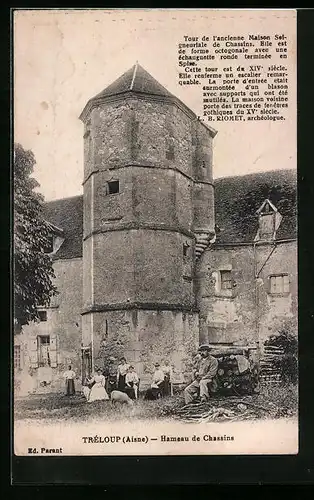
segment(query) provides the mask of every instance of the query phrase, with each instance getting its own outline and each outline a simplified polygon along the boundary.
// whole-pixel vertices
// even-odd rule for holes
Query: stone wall
[[[130,95],[124,97],[112,96],[90,110],[90,114],[84,118],[85,126],[84,212],[84,243],[83,248],[84,270],[83,344],[92,346],[95,364],[102,364],[108,346],[119,356],[124,354],[135,363],[142,377],[152,369],[153,362],[169,356],[182,380],[191,354],[196,348],[199,339],[198,316],[195,312],[194,268],[195,246],[194,229],[214,231],[214,198],[212,182],[212,132],[190,113],[178,108],[175,104],[157,97]],[[114,194],[109,191],[111,181],[119,181],[119,192]]]
[[[289,320],[296,335],[297,311],[297,263],[296,242],[290,242],[282,243],[278,242],[275,247],[272,243],[268,245],[257,245],[254,252],[254,245],[248,245],[229,247],[214,247],[204,253],[198,274],[198,303],[200,311],[200,338],[201,342],[226,343],[238,342],[247,343],[254,343],[259,339],[262,343],[269,335],[278,333],[281,327]],[[290,284],[290,293],[275,296],[269,293],[269,276],[283,273],[289,274]],[[232,289],[227,291],[217,291],[217,273],[221,270],[230,270],[232,278]],[[256,270],[261,271],[257,280],[254,278]]]
[[[82,333],[81,322],[82,300],[82,259],[78,259],[60,260],[54,262],[54,267],[59,294],[52,299],[51,304],[47,311],[47,321],[33,322],[23,327],[22,333],[14,339],[14,345],[20,345],[21,353],[21,371],[16,372],[16,381],[19,385],[19,380],[24,377],[29,367],[33,369],[34,388],[40,391],[55,390],[63,390],[64,384],[62,376],[70,363],[79,376],[81,371],[81,339]],[[56,367],[42,369],[36,365],[36,356],[35,352],[38,336],[45,336],[50,335],[50,343],[56,343]],[[48,383],[46,388],[40,385],[45,379]]]
[[[102,367],[108,356],[114,356],[117,360],[122,356],[126,357],[128,362],[132,362],[141,379],[141,386],[147,386],[151,380],[151,375],[154,370],[154,362],[162,363],[167,358],[174,368],[174,379],[175,383],[181,383],[188,379],[192,357],[198,346],[199,331],[198,326],[198,315],[194,313],[186,313],[178,311],[129,310],[129,311],[110,311],[99,313],[93,313],[93,322],[94,334],[93,338],[94,360],[95,365]]]

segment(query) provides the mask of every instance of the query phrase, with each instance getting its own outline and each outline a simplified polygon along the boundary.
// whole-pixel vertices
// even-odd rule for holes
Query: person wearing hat
[[[151,387],[147,390],[144,399],[154,400],[161,396],[162,394],[163,387],[165,375],[161,368],[159,363],[155,363],[155,370],[153,375]]]
[[[206,344],[200,346],[199,351],[201,357],[194,366],[194,379],[192,383],[184,389],[185,404],[188,404],[194,401],[196,395],[200,395],[201,402],[207,401],[209,398],[209,390],[208,386],[213,380],[217,373],[218,369],[218,361],[215,357],[210,354],[210,347]]]

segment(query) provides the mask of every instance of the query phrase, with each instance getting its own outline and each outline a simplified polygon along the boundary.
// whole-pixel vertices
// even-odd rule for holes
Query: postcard
[[[144,9],[15,9],[13,13],[14,140],[14,331],[12,335],[12,368],[14,375],[14,454],[18,456],[225,455],[292,455],[298,453],[298,332],[297,257],[296,10]]]

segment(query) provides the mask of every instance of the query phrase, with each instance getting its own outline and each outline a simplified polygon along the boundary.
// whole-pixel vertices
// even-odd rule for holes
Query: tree
[[[53,283],[55,276],[50,255],[44,251],[49,247],[51,239],[51,231],[43,216],[43,196],[33,190],[40,185],[31,175],[36,163],[33,151],[27,151],[19,144],[14,144],[14,151],[14,316],[15,332],[19,332],[22,326],[38,318],[37,306],[48,306],[51,298],[57,291]]]

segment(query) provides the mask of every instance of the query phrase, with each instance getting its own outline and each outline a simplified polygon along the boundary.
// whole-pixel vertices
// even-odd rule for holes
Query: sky
[[[14,141],[33,151],[37,162],[34,174],[47,201],[82,194],[83,164],[83,125],[78,118],[88,100],[106,87],[138,61],[159,82],[180,99],[198,115],[202,115],[202,92],[198,86],[178,86],[178,80],[177,47],[185,35],[193,36],[208,35],[241,35],[249,32],[267,34],[286,33],[290,41],[291,53],[287,62],[289,74],[289,113],[285,122],[221,122],[213,124],[218,132],[214,140],[214,159],[213,170],[214,178],[278,169],[296,168],[296,74],[295,11],[187,10],[158,9],[67,10],[15,10],[14,28]],[[215,61],[215,65],[222,69],[227,63]]]

